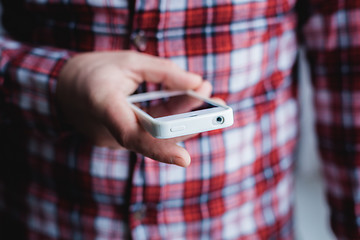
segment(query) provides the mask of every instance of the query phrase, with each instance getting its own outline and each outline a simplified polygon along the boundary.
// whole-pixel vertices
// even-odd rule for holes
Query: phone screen
[[[160,98],[146,101],[133,103],[154,118],[164,117],[172,115],[179,114],[196,111],[206,109],[216,108],[217,106],[210,103],[206,102],[201,99],[192,96],[187,94],[180,94],[182,95],[177,95],[169,97],[164,98]]]

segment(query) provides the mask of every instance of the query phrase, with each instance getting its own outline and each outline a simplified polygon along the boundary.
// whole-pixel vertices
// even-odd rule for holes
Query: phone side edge
[[[131,107],[134,111],[142,127],[152,135],[153,137],[158,138],[161,136],[162,129],[162,125],[164,125],[164,123],[162,123],[159,121],[155,119],[139,108],[130,102],[129,103]]]

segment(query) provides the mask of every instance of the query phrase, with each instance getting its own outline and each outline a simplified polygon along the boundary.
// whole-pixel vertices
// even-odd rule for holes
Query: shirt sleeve
[[[45,47],[33,46],[19,42],[6,36],[0,36],[0,90],[3,103],[2,115],[7,112],[13,115],[14,113],[25,122],[25,125],[35,131],[39,131],[43,134],[55,136],[63,129],[57,109],[55,99],[55,94],[58,76],[61,69],[68,59],[74,54],[69,51],[50,47]]]
[[[309,17],[303,26],[304,40],[307,51],[307,57],[310,64],[311,73],[314,90],[314,100],[316,112],[316,127],[318,135],[318,144],[323,163],[323,171],[326,182],[327,197],[330,208],[331,218],[331,226],[336,236],[340,239],[360,239],[360,126],[360,0],[310,0],[308,8]]]

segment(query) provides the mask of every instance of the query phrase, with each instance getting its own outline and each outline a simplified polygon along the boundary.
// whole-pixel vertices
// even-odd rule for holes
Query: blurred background
[[[314,126],[314,111],[312,101],[312,92],[310,80],[309,68],[305,58],[305,54],[303,50],[300,51],[299,84],[299,93],[301,114],[300,123],[300,140],[298,150],[296,175],[295,210],[295,227],[296,235],[298,240],[331,240],[335,238],[330,229],[329,212],[325,197],[325,186],[323,181],[323,177],[321,173],[321,165],[317,149],[317,144]]]
[[[312,94],[309,76],[308,66],[305,60],[304,51],[300,51],[300,84],[299,92],[301,112],[300,141],[298,150],[296,175],[295,212],[295,231],[297,240],[331,240],[335,238],[330,229],[329,220],[329,212],[325,198],[325,192],[323,180],[321,173],[321,166],[318,155],[316,145],[317,145],[313,123],[314,119],[312,100]],[[0,34],[4,33],[0,21]],[[1,16],[1,4],[0,6],[0,18]]]

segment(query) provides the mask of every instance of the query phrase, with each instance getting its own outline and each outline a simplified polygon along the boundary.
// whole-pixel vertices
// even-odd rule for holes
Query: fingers
[[[225,105],[226,105],[226,103],[223,99],[215,97],[214,97],[210,99],[220,104]]]
[[[204,83],[200,76],[185,71],[169,60],[129,51],[111,51],[79,54],[66,63],[61,72],[56,92],[56,98],[67,122],[75,127],[97,144],[118,147],[112,136],[124,147],[163,162],[172,163],[182,166],[187,166],[191,160],[187,151],[177,145],[175,140],[163,140],[155,139],[140,126],[134,113],[126,101],[126,96],[134,92],[140,83],[144,81],[163,84],[165,88],[172,90],[185,90],[192,89],[205,96],[210,95],[211,87],[208,83]],[[111,133],[110,137],[107,130]]]
[[[135,70],[140,74],[144,80],[149,82],[156,83],[163,83],[165,87],[171,90],[182,90],[195,89],[199,87],[203,81],[199,75],[185,71],[179,67],[172,61],[144,54],[139,54],[134,65]]]
[[[204,97],[210,97],[212,91],[212,87],[211,83],[207,81],[203,81],[196,89],[194,89],[195,92]]]

